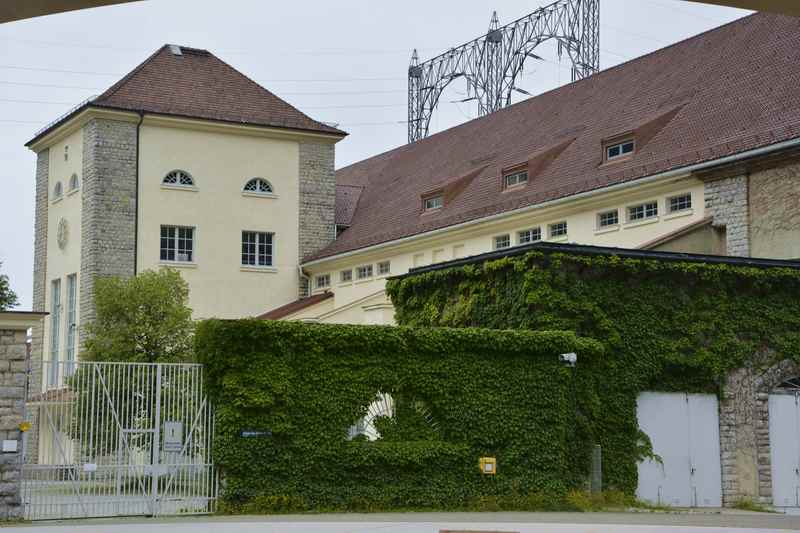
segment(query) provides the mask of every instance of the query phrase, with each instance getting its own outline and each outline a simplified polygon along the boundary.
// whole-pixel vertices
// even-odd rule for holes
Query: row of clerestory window
[[[193,177],[189,172],[179,169],[175,169],[166,174],[162,180],[162,185],[172,188],[179,188],[196,189],[196,183]],[[242,188],[243,193],[266,196],[272,196],[276,193],[271,183],[264,178],[259,177],[255,177],[247,180]]]

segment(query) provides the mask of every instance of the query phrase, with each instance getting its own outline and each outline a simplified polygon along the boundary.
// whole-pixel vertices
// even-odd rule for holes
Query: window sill
[[[161,189],[166,190],[171,190],[189,192],[198,192],[199,188],[195,186],[187,186],[175,185],[165,184],[161,183]]]
[[[694,215],[694,211],[691,207],[683,210],[677,211],[664,216],[664,220],[669,220],[686,216]]]
[[[594,232],[595,235],[607,234],[608,233],[616,232],[620,230],[620,226],[621,225],[617,224],[615,225],[597,229]]]
[[[251,272],[272,273],[277,273],[278,271],[277,267],[271,266],[257,266],[244,265],[240,266],[240,272]]]
[[[262,198],[277,199],[278,197],[276,194],[270,193],[244,192],[243,190],[242,195],[242,196],[249,197]]]
[[[159,261],[159,265],[177,268],[185,268],[194,269],[198,266],[196,262],[171,261],[166,261],[163,260]]]
[[[359,285],[357,284],[362,284],[374,281],[374,279],[373,277],[369,277],[369,278],[360,279],[355,281],[354,284]]]
[[[660,216],[656,216],[645,219],[631,222],[627,222],[623,228],[628,229],[637,227],[651,224],[656,223],[660,221]]]
[[[548,242],[563,242],[568,241],[568,235],[561,235],[563,236],[551,237],[548,240]]]
[[[348,281],[346,282],[339,282],[337,285],[337,286],[342,287],[348,287],[353,285],[353,283],[352,281]]]
[[[51,199],[51,204],[56,204],[62,201],[63,197],[63,196],[56,198],[52,200]]]
[[[71,196],[77,193],[81,189],[77,188],[72,190],[71,190],[67,192],[67,196]]]

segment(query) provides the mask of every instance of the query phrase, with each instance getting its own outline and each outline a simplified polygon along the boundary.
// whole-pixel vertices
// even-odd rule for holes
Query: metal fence
[[[215,510],[219,481],[211,457],[214,417],[203,390],[203,367],[195,364],[165,364],[45,361],[30,370],[25,418],[31,425],[23,440],[22,497],[26,518],[31,520],[87,517],[210,513]]]

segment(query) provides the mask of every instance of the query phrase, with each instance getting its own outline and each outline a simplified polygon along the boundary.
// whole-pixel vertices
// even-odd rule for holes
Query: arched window
[[[78,189],[80,184],[79,183],[79,179],[76,173],[73,173],[69,181],[69,189],[70,191],[74,191]]]
[[[272,186],[266,179],[262,178],[252,178],[247,182],[243,188],[243,192],[250,193],[268,195],[273,195],[274,191]]]
[[[55,185],[53,190],[53,194],[54,200],[57,200],[61,198],[63,194],[63,188],[62,184],[59,180]]]
[[[162,180],[162,184],[167,185],[189,187],[194,187],[195,183],[193,178],[187,171],[177,169],[168,173]]]

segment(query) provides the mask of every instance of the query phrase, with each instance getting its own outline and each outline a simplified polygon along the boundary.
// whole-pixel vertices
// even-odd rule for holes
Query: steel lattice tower
[[[599,71],[599,0],[559,0],[500,28],[496,12],[485,35],[422,63],[414,49],[408,71],[408,141],[413,142],[427,136],[432,115],[444,90],[453,80],[464,77],[467,83],[467,100],[477,100],[480,117],[510,104],[512,92],[528,93],[515,87],[515,80],[520,73],[527,58],[542,59],[532,52],[540,44],[551,39],[557,39],[559,56],[566,52],[572,63],[572,81],[580,79]]]

